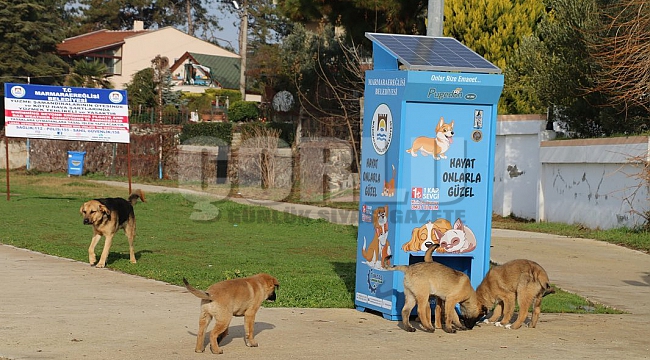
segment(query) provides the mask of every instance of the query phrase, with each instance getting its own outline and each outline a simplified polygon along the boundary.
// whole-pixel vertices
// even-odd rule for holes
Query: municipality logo
[[[14,96],[16,98],[21,98],[25,96],[26,94],[26,90],[21,86],[13,86],[10,91],[13,97]]]
[[[373,147],[378,154],[381,155],[385,154],[389,147],[392,139],[393,129],[393,124],[392,113],[389,107],[385,104],[380,104],[376,109],[373,115],[371,126],[371,136]]]
[[[122,94],[120,92],[114,91],[109,94],[109,100],[113,103],[118,103],[122,102],[123,98]]]

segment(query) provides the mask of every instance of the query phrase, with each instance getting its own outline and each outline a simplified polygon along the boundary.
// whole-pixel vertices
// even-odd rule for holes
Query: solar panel
[[[453,38],[447,37],[436,37],[374,33],[365,33],[367,37],[401,62],[409,70],[457,71],[479,73],[501,73],[501,69],[494,65],[472,50]]]

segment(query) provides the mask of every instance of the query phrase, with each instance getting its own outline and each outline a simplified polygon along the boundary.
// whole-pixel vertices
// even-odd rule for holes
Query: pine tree
[[[53,0],[0,0],[0,83],[13,82],[43,84],[61,84],[67,72],[67,65],[55,54],[56,46],[63,38],[61,22],[65,1]]]

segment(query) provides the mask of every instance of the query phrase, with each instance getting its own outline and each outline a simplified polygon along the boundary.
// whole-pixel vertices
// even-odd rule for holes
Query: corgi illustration
[[[452,119],[451,123],[445,123],[443,117],[441,117],[436,127],[436,137],[434,138],[423,136],[417,137],[414,141],[411,148],[406,150],[409,153],[414,157],[417,156],[418,150],[423,156],[432,155],[435,160],[446,159],[447,157],[445,154],[450,147],[453,141],[454,131],[453,132],[454,122]]]

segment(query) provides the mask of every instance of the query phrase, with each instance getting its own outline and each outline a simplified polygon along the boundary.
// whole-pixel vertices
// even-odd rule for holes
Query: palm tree
[[[77,61],[74,61],[70,74],[68,74],[64,83],[67,86],[112,89],[114,86],[107,77],[108,68],[104,64],[97,60],[91,62],[84,60]]]

